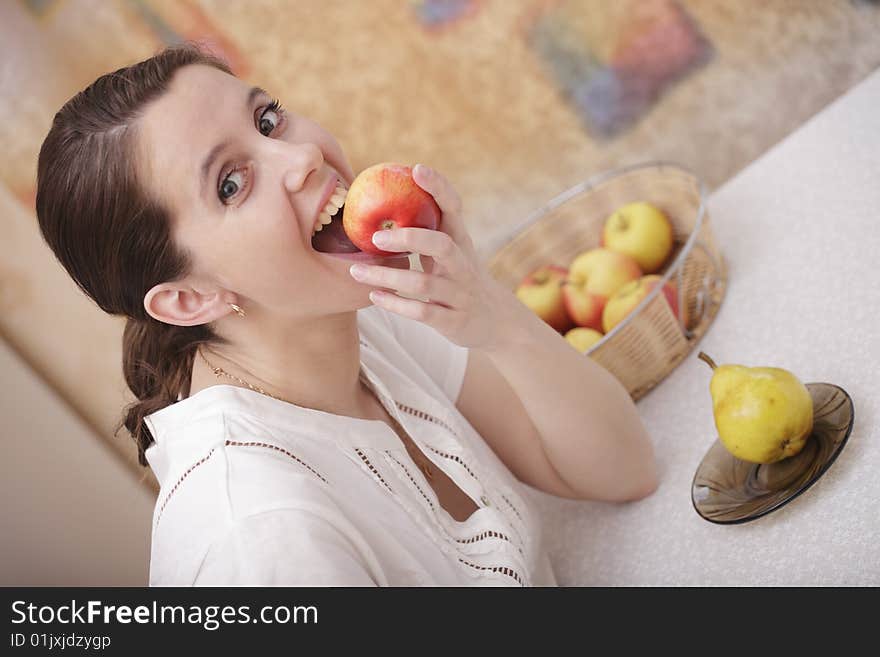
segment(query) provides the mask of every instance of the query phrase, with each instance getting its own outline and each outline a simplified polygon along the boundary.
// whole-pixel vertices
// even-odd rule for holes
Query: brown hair
[[[124,417],[116,427],[114,437],[124,425],[137,444],[139,464],[148,465],[144,452],[154,440],[144,421],[144,417],[189,395],[193,358],[198,344],[226,342],[207,325],[181,327],[157,321],[146,312],[143,302],[146,293],[156,284],[180,279],[190,271],[190,258],[172,240],[170,211],[158,200],[149,195],[138,175],[137,120],[147,105],[166,91],[176,71],[189,64],[206,64],[231,74],[230,66],[193,43],[167,48],[149,59],[104,75],[68,101],[56,114],[39,153],[37,182],[36,209],[42,236],[77,285],[107,313],[128,317],[123,334],[123,372],[127,384],[138,400],[124,409]]]

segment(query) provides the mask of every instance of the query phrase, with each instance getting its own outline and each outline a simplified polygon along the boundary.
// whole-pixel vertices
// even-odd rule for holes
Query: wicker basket
[[[676,164],[652,162],[611,171],[594,177],[555,198],[524,221],[506,242],[489,257],[486,267],[496,280],[513,290],[529,272],[542,265],[555,264],[567,268],[578,254],[598,246],[605,220],[619,206],[636,201],[648,201],[664,211],[673,224],[674,250],[661,274],[664,282],[671,280],[678,286],[679,308],[686,309],[677,320],[658,284],[631,314],[586,353],[617,377],[636,400],[644,395],[676,367],[705,333],[717,312],[726,290],[726,266],[710,229],[704,185],[692,172]]]

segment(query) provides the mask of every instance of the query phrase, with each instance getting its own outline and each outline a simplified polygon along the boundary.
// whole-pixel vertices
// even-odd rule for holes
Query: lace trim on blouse
[[[156,521],[156,526],[157,528],[165,509],[168,503],[184,480],[188,477],[191,472],[204,463],[211,457],[216,450],[216,448],[212,448],[207,454],[189,467],[180,477],[169,492],[162,503],[159,510]]]
[[[400,468],[425,501],[433,513],[433,521],[443,535],[461,545],[472,545],[488,539],[499,539],[516,548],[517,552],[525,559],[523,536],[514,523],[509,523],[519,541],[514,540],[505,533],[494,530],[484,530],[466,538],[459,538],[451,535],[438,520],[436,514],[436,507],[431,498],[418,482],[408,467],[386,449],[383,454]],[[256,447],[272,450],[285,455],[307,470],[326,484],[330,482],[310,465],[286,449],[268,442],[225,440],[224,447]],[[525,578],[515,569],[509,566],[497,565],[481,565],[456,555],[458,561],[481,574],[492,573],[505,575],[525,587]],[[451,434],[460,445],[462,442],[457,433],[449,424],[429,413],[398,401],[394,400],[395,405],[403,412],[441,427]],[[156,522],[157,527],[169,502],[182,484],[193,471],[212,457],[217,448],[215,447],[193,464],[183,473],[164,499],[159,509]],[[487,490],[471,467],[460,457],[426,444],[427,448],[438,456],[453,461],[465,470],[476,482],[483,491]],[[395,492],[363,450],[354,448],[365,469],[386,489],[396,498]],[[521,524],[525,522],[521,513],[515,504],[503,493],[499,493],[500,497],[513,512]],[[360,339],[360,345],[372,349],[369,344]]]
[[[329,483],[325,477],[307,463],[289,451],[279,446],[267,442],[251,441],[235,441],[226,439],[224,443],[225,447],[258,447],[279,452],[287,456],[302,466],[326,484]],[[209,460],[217,448],[215,447],[210,450],[207,454],[192,465],[183,473],[166,496],[160,507],[154,527],[158,527],[165,509],[169,502],[185,479],[199,466]]]
[[[517,551],[524,561],[526,559],[523,547],[525,542],[515,523],[509,522],[517,541],[501,531],[485,530],[466,538],[459,538],[451,535],[439,521],[436,515],[437,509],[431,498],[418,482],[409,468],[388,450],[382,452],[388,461],[396,464],[402,471],[431,509],[433,525],[447,538],[462,546],[475,544],[485,540],[498,539],[504,541]],[[524,586],[526,578],[514,567],[499,565],[479,565],[457,555],[458,561],[483,574],[491,572],[503,574]],[[394,400],[395,405],[402,411],[413,416],[441,427],[451,434],[461,443],[457,433],[449,424],[429,413],[398,401]],[[427,444],[424,446],[437,455],[455,462],[467,472],[485,493],[486,489],[473,469],[460,457]],[[362,450],[356,449],[356,453],[367,466],[371,474],[388,490],[394,492]],[[506,494],[499,493],[504,501],[512,510],[520,522],[524,523],[523,517],[519,510]]]

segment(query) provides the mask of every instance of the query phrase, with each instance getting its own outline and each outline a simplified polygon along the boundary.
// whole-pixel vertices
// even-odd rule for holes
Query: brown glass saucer
[[[854,405],[848,393],[837,385],[825,383],[809,383],[805,385],[812,396],[814,411],[814,424],[812,432],[801,452],[794,456],[772,464],[755,464],[735,458],[717,439],[703,458],[694,476],[691,494],[693,506],[699,515],[710,522],[721,524],[739,524],[760,518],[785,505],[807,489],[825,473],[843,449],[851,432],[854,421]]]

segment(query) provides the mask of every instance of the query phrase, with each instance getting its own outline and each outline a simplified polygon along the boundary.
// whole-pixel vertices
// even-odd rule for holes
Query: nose
[[[285,189],[290,192],[296,192],[302,189],[309,175],[322,167],[324,161],[322,152],[318,146],[313,143],[307,142],[306,143],[292,144],[287,143],[283,155],[284,159],[283,182]]]

